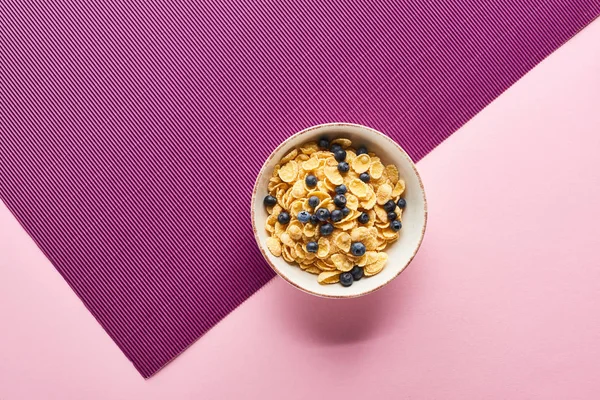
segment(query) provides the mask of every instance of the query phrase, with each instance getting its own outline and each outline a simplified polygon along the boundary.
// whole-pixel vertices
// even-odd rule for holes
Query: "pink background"
[[[303,294],[276,278],[158,374],[145,382],[4,207],[0,208],[0,399],[101,399],[320,398],[501,399],[596,399],[600,394],[600,312],[600,236],[597,229],[600,223],[600,21],[595,22],[536,68],[418,164],[428,193],[430,216],[425,242],[413,265],[392,284],[368,297],[346,301],[323,300]]]

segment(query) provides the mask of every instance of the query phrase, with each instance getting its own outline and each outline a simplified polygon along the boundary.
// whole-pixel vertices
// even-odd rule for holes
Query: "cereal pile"
[[[399,176],[397,167],[393,165],[384,166],[380,159],[363,146],[355,150],[349,139],[339,138],[330,142],[327,138],[322,138],[317,142],[310,142],[288,153],[275,168],[268,185],[269,194],[263,199],[269,215],[266,221],[266,229],[270,235],[267,241],[267,247],[274,256],[281,256],[288,262],[297,264],[305,271],[318,275],[318,282],[322,284],[339,283],[346,287],[365,276],[371,276],[381,272],[389,257],[383,250],[391,243],[397,240],[402,226],[401,219],[406,202],[401,196],[405,188],[405,183]]]

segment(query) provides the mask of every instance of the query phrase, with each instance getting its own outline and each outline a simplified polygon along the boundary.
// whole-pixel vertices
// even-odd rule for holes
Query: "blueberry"
[[[279,223],[284,225],[289,223],[290,221],[290,216],[288,212],[282,211],[278,216],[278,221]]]
[[[345,272],[340,275],[340,284],[345,287],[347,287],[351,286],[354,280],[354,279],[351,273],[349,272]]]
[[[356,153],[357,157],[358,155],[367,154],[368,152],[366,147],[364,146],[362,146],[358,148]]]
[[[328,223],[327,223],[320,226],[320,234],[323,236],[328,236],[332,234],[334,228],[332,224]]]
[[[316,212],[317,219],[322,222],[323,222],[327,221],[330,217],[330,213],[328,209],[324,208],[319,208]]]
[[[306,250],[311,253],[316,253],[318,250],[318,243],[313,241],[309,242],[308,242],[306,246]]]
[[[344,217],[345,217],[350,214],[350,210],[351,211],[348,207],[345,207],[341,210]]]
[[[300,211],[297,216],[297,219],[302,223],[307,223],[311,218],[311,214],[306,211]]]
[[[370,221],[368,220],[370,219],[368,213],[364,212],[358,217],[358,219],[359,223],[364,224],[365,224]]]
[[[345,196],[341,194],[339,194],[335,196],[333,200],[335,205],[340,208],[346,207],[345,206],[347,201]]]
[[[307,175],[305,179],[305,182],[308,187],[315,187],[317,184],[317,180],[316,176],[312,175]]]
[[[342,146],[338,144],[332,144],[330,148],[330,150],[333,154],[334,153],[340,150],[343,150]]]
[[[274,206],[276,203],[277,205],[277,200],[274,196],[268,195],[264,198],[263,202],[265,206]]]
[[[329,148],[329,139],[326,137],[321,137],[318,142],[318,146],[323,149],[325,149]]]
[[[334,222],[338,222],[343,219],[343,214],[341,210],[337,210],[337,209],[331,212],[331,220]]]
[[[396,207],[396,203],[392,200],[390,200],[384,204],[383,207],[386,212],[390,212],[394,211]]]
[[[397,214],[394,212],[389,212],[387,215],[389,221],[393,221],[397,219]]]
[[[406,205],[406,200],[404,198],[400,198],[397,203],[397,205],[400,209],[404,209]]]
[[[335,157],[336,161],[341,162],[345,160],[347,154],[345,150],[341,149],[334,152],[334,159]]]
[[[390,227],[392,230],[397,232],[398,231],[402,228],[402,225],[400,221],[399,220],[395,220],[391,222]]]
[[[343,162],[339,162],[338,167],[338,171],[342,173],[345,173],[349,171],[349,165],[347,162],[341,161]]]
[[[310,224],[315,225],[319,223],[318,218],[316,214],[312,214],[314,215],[311,215],[309,222]]]
[[[364,244],[360,242],[353,242],[351,246],[351,251],[354,256],[361,256],[365,254],[366,250],[366,248]]]
[[[320,202],[320,199],[316,196],[311,196],[308,201],[309,206],[312,208],[314,208],[318,206]]]
[[[368,183],[370,180],[370,175],[368,173],[364,172],[359,175],[359,179],[366,183]]]
[[[336,186],[335,189],[335,193],[338,194],[345,194],[347,192],[347,188],[343,183],[342,185]]]
[[[353,277],[354,280],[357,281],[361,279],[363,277],[364,273],[363,268],[361,268],[358,266],[354,266],[350,273]]]

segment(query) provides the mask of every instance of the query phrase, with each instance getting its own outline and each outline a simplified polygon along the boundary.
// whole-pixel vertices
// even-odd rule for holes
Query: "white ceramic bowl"
[[[308,128],[293,135],[277,147],[263,165],[255,184],[251,205],[252,221],[255,237],[263,256],[276,273],[295,287],[313,295],[335,298],[350,298],[370,293],[384,286],[397,276],[409,265],[419,248],[425,232],[427,217],[427,207],[423,185],[414,163],[402,148],[390,138],[375,130],[364,126],[346,123],[329,123]],[[310,141],[315,141],[322,136],[327,136],[331,139],[338,137],[345,137],[351,139],[355,148],[364,145],[371,151],[377,154],[385,165],[392,163],[398,167],[399,173],[406,183],[406,189],[403,195],[407,202],[402,218],[402,226],[399,239],[385,250],[389,256],[386,266],[379,274],[359,280],[349,287],[344,287],[339,284],[322,285],[317,282],[317,276],[304,271],[297,266],[287,263],[283,258],[273,256],[268,250],[266,244],[268,233],[264,227],[268,214],[263,204],[264,197],[268,194],[267,185],[275,166],[281,158],[294,148]]]

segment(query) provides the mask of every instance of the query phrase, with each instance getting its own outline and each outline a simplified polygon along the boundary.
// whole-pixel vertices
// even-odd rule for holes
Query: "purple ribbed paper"
[[[143,376],[152,375],[274,276],[255,247],[248,212],[252,185],[263,160],[279,142],[299,129],[322,122],[345,121],[369,125],[394,137],[417,161],[551,52],[592,20],[600,11],[599,0],[473,0],[451,1],[404,0],[385,2],[332,1],[301,5],[293,2],[216,1],[185,4],[155,1],[51,2],[0,1],[0,197]]]

